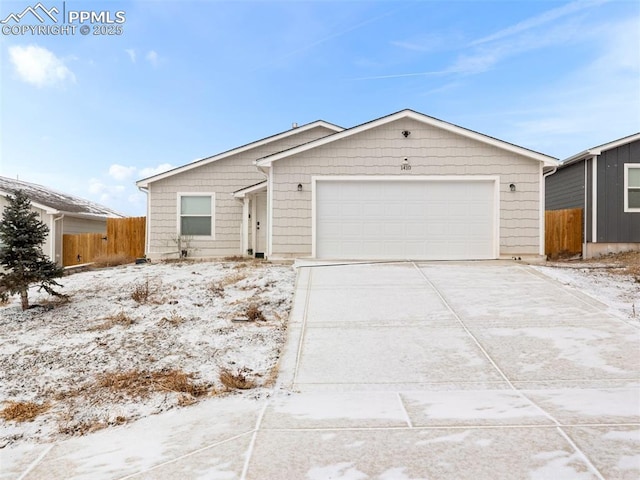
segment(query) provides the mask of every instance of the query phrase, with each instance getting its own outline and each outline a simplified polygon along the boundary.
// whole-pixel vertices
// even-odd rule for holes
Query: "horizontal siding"
[[[178,219],[177,192],[208,192],[215,193],[215,239],[199,239],[195,237],[190,240],[188,246],[189,254],[196,257],[209,257],[241,254],[242,203],[233,198],[232,192],[265,180],[265,176],[259,172],[253,162],[260,158],[325,136],[335,132],[323,127],[317,127],[271,143],[174,175],[151,184],[149,193],[150,211],[148,216],[149,226],[148,256],[152,258],[168,258],[177,255]]]
[[[64,235],[65,234],[94,233],[106,233],[106,220],[97,220],[83,219],[66,216],[62,220],[63,224],[62,226]]]
[[[409,119],[401,120],[274,162],[273,167],[273,254],[278,256],[311,255],[312,245],[311,177],[325,175],[389,175],[408,176],[431,175],[498,175],[500,179],[500,254],[539,254],[539,232],[540,166],[539,162]],[[405,156],[412,167],[409,172],[399,170]],[[401,130],[408,130],[412,133],[407,139],[402,136]],[[512,182],[517,185],[517,192],[511,192],[509,186]],[[303,192],[297,192],[297,183],[303,184]]]
[[[583,208],[585,191],[584,162],[579,162],[561,169],[552,175],[546,177],[545,200],[545,210],[555,210],[577,208]]]

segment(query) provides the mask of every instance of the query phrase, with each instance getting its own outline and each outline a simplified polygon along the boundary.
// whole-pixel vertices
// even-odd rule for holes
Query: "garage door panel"
[[[469,259],[494,258],[495,212],[494,181],[435,181],[431,180],[417,181],[386,180],[382,181],[327,181],[319,180],[316,184],[316,255],[320,258],[451,259]]]

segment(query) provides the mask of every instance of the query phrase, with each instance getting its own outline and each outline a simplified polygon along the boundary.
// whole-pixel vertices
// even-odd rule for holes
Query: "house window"
[[[624,212],[640,212],[640,164],[624,164],[624,181],[625,185],[624,198]]]
[[[211,193],[189,193],[187,194],[178,194],[179,210],[179,231],[181,236],[214,236],[214,230],[215,194]]]

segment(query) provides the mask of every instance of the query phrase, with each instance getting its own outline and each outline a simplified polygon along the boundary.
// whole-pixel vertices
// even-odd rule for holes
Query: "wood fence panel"
[[[565,209],[565,210],[545,211],[545,252],[547,256],[568,255],[573,255],[582,253],[583,233],[583,209]]]
[[[63,234],[63,266],[68,266],[81,264],[91,262],[95,258],[106,253],[107,242],[104,234],[98,233],[87,233],[83,234]]]
[[[119,219],[107,219],[107,234],[100,233],[68,234],[63,235],[63,266],[68,266],[91,262],[97,257],[107,255],[125,255],[136,259],[145,255],[146,217],[133,217]]]
[[[107,219],[107,255],[123,254],[135,258],[143,257],[145,253],[146,217],[131,217],[129,218],[111,218]]]

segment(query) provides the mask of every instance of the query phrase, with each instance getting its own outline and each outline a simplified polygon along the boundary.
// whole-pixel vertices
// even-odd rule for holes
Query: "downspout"
[[[551,171],[543,174],[543,181],[541,187],[541,191],[542,205],[544,205],[544,208],[541,214],[541,223],[542,227],[540,230],[540,255],[543,256],[545,255],[546,245],[546,223],[545,219],[546,205],[546,178],[551,175],[557,172],[558,167],[554,166]]]
[[[150,210],[149,187],[144,187],[138,186],[139,190],[147,195],[147,212],[145,224],[145,257],[149,258],[148,257],[149,250],[150,232]]]
[[[583,232],[582,255],[582,259],[586,259],[587,251],[587,236],[588,232],[587,225],[588,203],[588,163],[586,159],[583,160],[584,168],[584,190],[583,194],[584,196],[583,219]]]
[[[58,229],[56,225],[56,221],[64,219],[65,214],[61,214],[58,218],[54,217],[53,220],[53,227],[51,247],[52,251],[51,254],[51,258],[54,259],[55,263],[58,263],[57,259],[55,258],[56,252],[55,253],[58,236],[57,233],[58,233]],[[60,260],[59,264],[63,266],[64,252],[63,231],[60,236],[61,245],[60,248]]]
[[[272,189],[271,164],[265,167],[258,164],[258,160],[254,161],[254,162],[259,172],[263,174],[266,178],[267,186],[267,230],[266,247],[265,258],[267,258],[271,255],[272,243]]]

